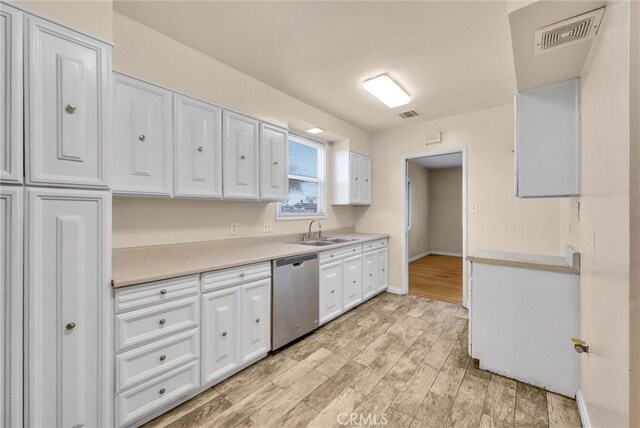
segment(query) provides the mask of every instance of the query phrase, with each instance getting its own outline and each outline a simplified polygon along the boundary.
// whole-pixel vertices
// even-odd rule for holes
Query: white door
[[[170,196],[172,192],[173,171],[172,102],[172,93],[164,89],[114,72],[113,82],[114,86],[114,132],[112,156],[112,175],[111,179],[113,192],[123,194],[158,195]]]
[[[0,130],[2,130],[0,137],[0,181],[7,183],[21,183],[23,179],[23,60],[22,52],[23,40],[22,24],[23,16],[21,12],[3,3],[0,6],[0,56]]]
[[[270,350],[270,340],[271,318],[270,314],[271,302],[271,278],[261,280],[242,285],[241,325],[242,359],[243,363],[265,354]]]
[[[363,294],[362,283],[362,275],[363,271],[362,266],[362,255],[358,255],[343,260],[343,310],[346,310],[358,304],[362,301]]]
[[[223,181],[224,197],[232,199],[258,200],[258,161],[259,121],[237,114],[225,111],[223,115],[223,154],[224,162]]]
[[[175,146],[175,196],[218,198],[222,198],[222,110],[216,106],[181,95],[175,94],[174,98],[175,120],[175,133],[176,137]]]
[[[377,252],[368,252],[363,255],[363,298],[367,299],[375,294],[379,288],[378,256]]]
[[[269,125],[265,124],[261,124],[260,129],[260,196],[261,200],[280,201],[288,200],[288,135],[287,130]]]
[[[377,266],[378,272],[378,281],[377,288],[379,291],[387,288],[388,284],[388,252],[387,248],[385,248],[377,251],[378,262]]]
[[[237,367],[239,363],[239,302],[240,288],[238,286],[202,295],[202,313],[203,317],[201,329],[202,333],[202,385],[209,384],[220,378]]]
[[[0,353],[3,357],[0,367],[0,425],[8,427],[22,426],[22,365],[23,357],[22,350],[23,312],[23,269],[22,250],[23,228],[23,189],[19,187],[3,186],[0,193],[0,253],[0,308]]]
[[[26,154],[27,182],[32,184],[107,187],[105,161],[109,140],[108,110],[110,106],[109,84],[111,71],[111,48],[107,45],[47,21],[29,15],[26,20],[27,30],[25,92],[27,96],[25,108]]]
[[[113,406],[113,356],[113,340],[110,333],[113,322],[110,278],[110,225],[111,199],[108,192],[62,190],[28,189],[26,195],[27,225],[25,295],[26,366],[25,377],[25,425],[37,427],[54,426],[67,427],[112,426]]]
[[[351,151],[349,154],[349,171],[350,175],[349,179],[350,181],[349,185],[350,189],[350,203],[355,204],[360,203],[361,197],[361,187],[360,182],[361,166],[360,155]]]
[[[342,292],[343,284],[342,261],[335,261],[337,262],[328,263],[320,266],[320,293],[319,297],[320,305],[320,324],[323,324],[341,314],[342,312]]]
[[[365,156],[361,156],[361,198],[360,203],[365,204],[371,204],[371,159]]]

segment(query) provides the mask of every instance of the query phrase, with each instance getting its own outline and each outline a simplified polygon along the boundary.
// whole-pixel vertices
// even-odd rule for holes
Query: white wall
[[[463,250],[462,215],[462,167],[435,169],[429,170],[429,219],[430,241],[430,252],[442,252],[462,255]]]
[[[429,201],[429,171],[422,166],[409,160],[407,173],[408,177],[411,181],[412,191],[412,225],[408,233],[408,246],[410,259],[414,257],[425,253],[430,250]]]

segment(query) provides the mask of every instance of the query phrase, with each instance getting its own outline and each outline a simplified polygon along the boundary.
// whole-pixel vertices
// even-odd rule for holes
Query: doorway
[[[403,221],[403,293],[467,306],[466,265],[464,259],[466,255],[466,154],[464,148],[446,151],[434,152],[411,156],[403,159],[404,210]]]

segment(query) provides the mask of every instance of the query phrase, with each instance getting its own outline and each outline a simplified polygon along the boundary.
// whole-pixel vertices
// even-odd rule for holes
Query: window
[[[277,205],[277,219],[292,219],[325,217],[325,160],[326,144],[289,134],[288,151],[288,163],[289,167],[288,182],[288,200],[281,202]]]

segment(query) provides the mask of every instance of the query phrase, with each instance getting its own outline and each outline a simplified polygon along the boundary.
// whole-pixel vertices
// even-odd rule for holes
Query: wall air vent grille
[[[543,53],[555,48],[577,42],[594,38],[600,25],[605,9],[604,7],[563,21],[562,21],[540,29],[535,32],[534,43],[534,50],[535,54]]]
[[[406,119],[414,117],[419,115],[419,113],[415,110],[410,110],[406,111],[399,113],[399,116],[404,119]]]

